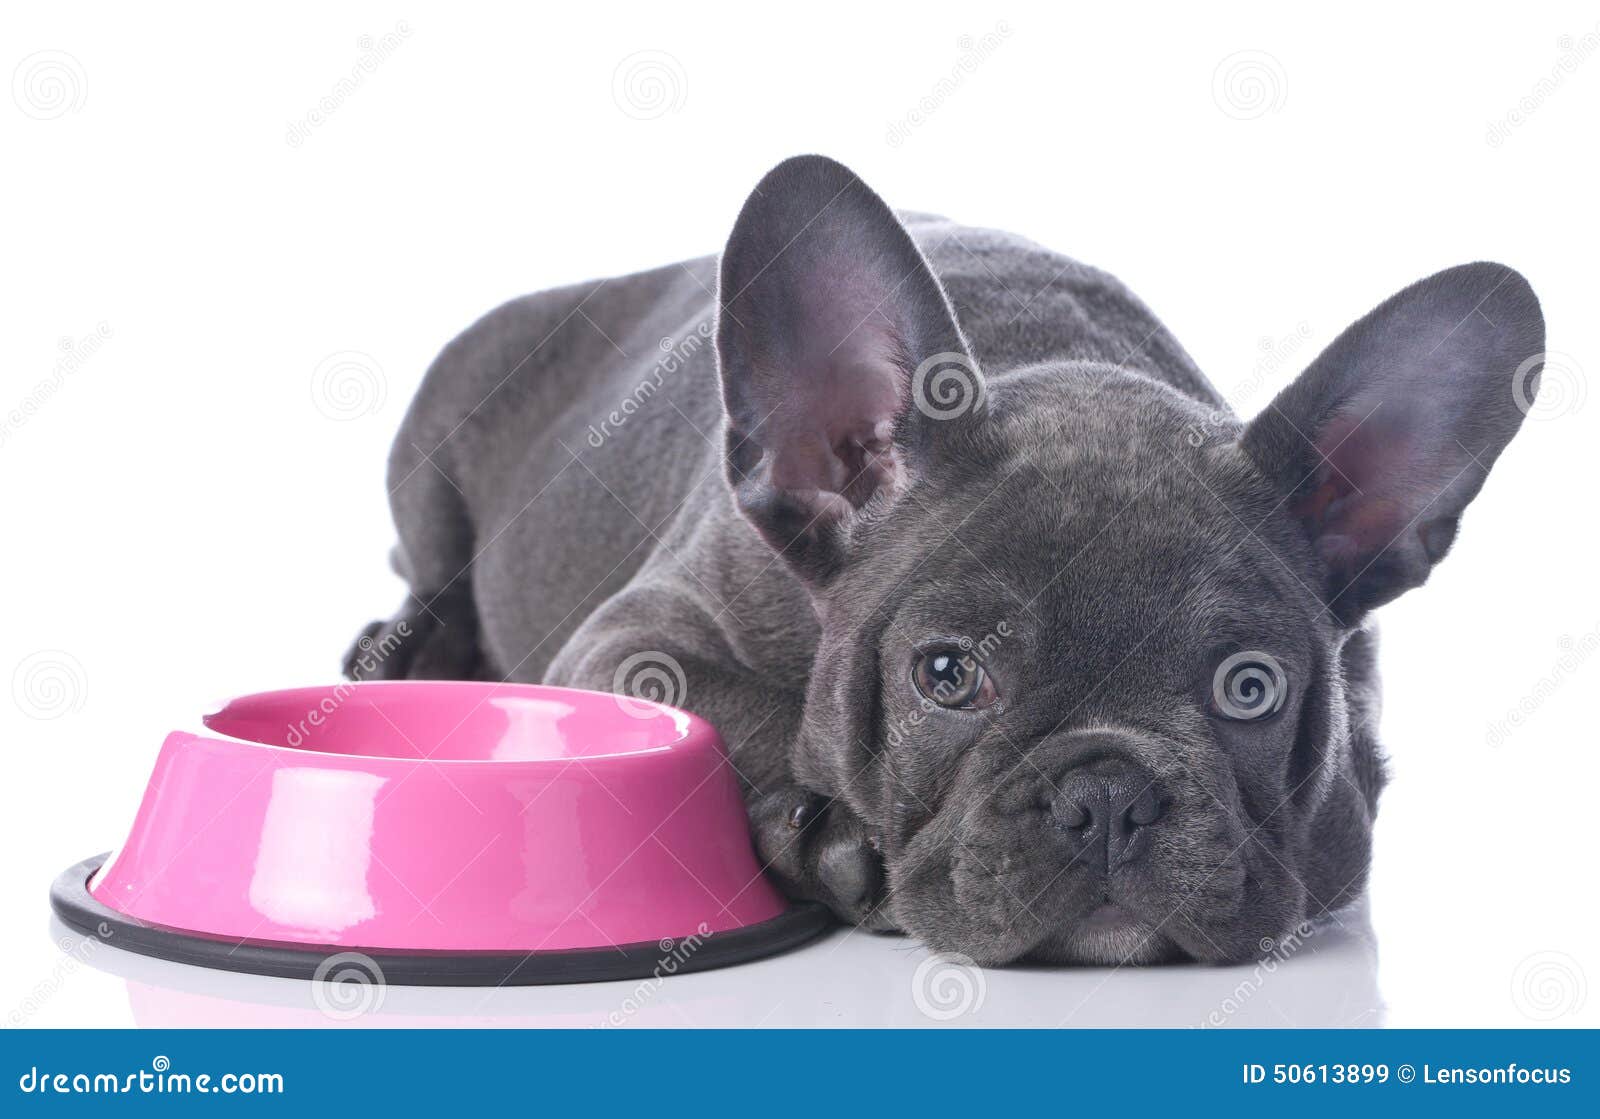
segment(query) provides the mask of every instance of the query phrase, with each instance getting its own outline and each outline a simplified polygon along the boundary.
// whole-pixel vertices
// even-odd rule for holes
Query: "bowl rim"
[[[237,694],[206,704],[200,716],[170,731],[162,743],[164,749],[175,736],[256,751],[267,751],[313,762],[322,759],[334,759],[372,769],[427,766],[490,767],[501,773],[505,767],[556,768],[626,765],[630,759],[680,754],[715,743],[718,753],[725,753],[720,735],[712,724],[691,712],[647,699],[626,696],[628,703],[649,707],[677,724],[674,738],[646,749],[565,757],[501,759],[486,758],[406,757],[311,749],[260,741],[213,729],[205,721],[236,702],[296,692],[375,691],[398,689],[440,691],[490,688],[491,694],[479,702],[486,702],[499,689],[576,695],[592,699],[615,698],[613,693],[566,686],[509,682],[458,680],[349,680],[336,682],[263,689]]]

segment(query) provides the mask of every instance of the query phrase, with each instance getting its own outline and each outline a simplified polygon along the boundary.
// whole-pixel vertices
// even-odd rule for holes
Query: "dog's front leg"
[[[547,684],[607,691],[658,700],[690,710],[717,726],[742,787],[759,861],[789,897],[822,902],[845,922],[882,930],[894,928],[884,911],[886,879],[876,833],[841,799],[825,797],[795,781],[790,768],[792,744],[803,713],[804,693],[772,683],[740,664],[702,613],[664,619],[662,597],[637,588],[621,593],[596,611],[564,646],[544,676]]]
[[[886,912],[886,879],[878,836],[841,799],[822,796],[791,782],[762,792],[748,791],[746,798],[757,853],[768,872],[779,881],[788,896],[821,901],[845,922],[885,932],[896,928]]]

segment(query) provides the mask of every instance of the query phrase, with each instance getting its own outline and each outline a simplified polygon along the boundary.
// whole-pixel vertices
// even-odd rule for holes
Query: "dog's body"
[[[579,668],[586,646],[570,644],[579,627],[619,594],[651,583],[705,620],[676,615],[631,627],[624,641],[634,653],[693,629],[707,628],[760,675],[808,671],[818,634],[804,590],[737,510],[723,481],[722,404],[712,331],[716,317],[717,258],[708,257],[647,272],[528,295],[487,314],[450,344],[431,367],[395,441],[388,472],[400,542],[396,565],[421,600],[469,586],[477,607],[486,672],[498,679],[610,688],[615,663]],[[1051,359],[1122,366],[1172,386],[1213,413],[1227,406],[1156,318],[1114,278],[1014,236],[913,215],[905,222],[948,292],[990,385],[1011,369]],[[777,776],[782,758],[757,757],[751,775]],[[733,724],[723,732],[734,743],[744,739]]]
[[[530,296],[491,312],[443,350],[404,421],[389,464],[400,570],[412,588],[402,648],[362,674],[489,678],[625,691],[638,671],[720,728],[748,790],[758,848],[788,888],[873,927],[898,927],[983,960],[1240,959],[1305,916],[1345,902],[1362,888],[1382,767],[1371,724],[1378,698],[1367,609],[1419,581],[1448,544],[1458,514],[1521,416],[1375,421],[1341,363],[1247,430],[1151,313],[1113,278],[1013,236],[913,215],[899,222],[844,168],[813,156],[780,166],[753,195],[723,257]],[[1482,265],[1442,275],[1384,305],[1458,369],[1457,345],[1469,342],[1498,375],[1543,347],[1520,276],[1508,286]],[[1443,502],[1418,502],[1346,460],[1435,426],[1474,448],[1422,451]],[[1223,653],[1269,647],[1284,715],[1215,715]],[[1382,308],[1328,351],[1358,358],[1383,335]],[[1497,340],[1469,318],[1479,298],[1516,321],[1514,338]],[[969,377],[941,398],[936,357]],[[965,670],[939,651],[966,651]]]

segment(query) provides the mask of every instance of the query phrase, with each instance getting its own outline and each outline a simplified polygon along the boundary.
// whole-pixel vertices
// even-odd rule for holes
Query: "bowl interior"
[[[665,707],[593,692],[505,684],[444,682],[385,682],[298,689],[239,697],[202,719],[207,728],[222,735],[277,746],[337,755],[445,761],[558,761],[655,752],[672,748],[689,734],[689,716]]]

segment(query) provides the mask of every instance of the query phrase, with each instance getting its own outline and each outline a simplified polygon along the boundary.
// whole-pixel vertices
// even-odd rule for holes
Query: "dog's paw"
[[[414,595],[410,606],[395,618],[368,623],[343,657],[343,673],[350,680],[447,679],[485,679],[487,668],[479,644],[476,616],[469,594],[464,589],[427,597]]]
[[[364,627],[342,658],[342,672],[346,679],[357,681],[368,679],[403,679],[409,659],[409,655],[394,655],[393,648],[404,644],[403,635],[394,633],[394,623],[376,619]],[[390,650],[389,655],[379,655],[387,646]]]
[[[760,859],[788,896],[825,903],[842,921],[879,931],[892,931],[895,927],[885,912],[886,878],[878,837],[840,800],[829,800],[797,786],[788,786],[761,796],[750,805],[753,836]]]

